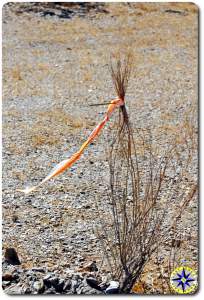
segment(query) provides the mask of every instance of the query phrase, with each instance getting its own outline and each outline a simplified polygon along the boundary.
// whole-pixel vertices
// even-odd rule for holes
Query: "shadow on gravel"
[[[87,2],[89,3],[83,2],[76,3],[58,2],[47,3],[38,2],[34,2],[30,3],[14,3],[16,4],[10,3],[10,7],[15,5],[15,11],[18,14],[25,13],[23,12],[30,13],[35,13],[43,17],[50,16],[50,17],[55,16],[59,18],[65,19],[69,19],[75,16],[82,17],[86,17],[86,16],[91,13],[93,17],[95,15],[93,14],[102,13],[108,13],[108,9],[105,9],[105,4],[101,3]],[[16,7],[17,4],[18,7]]]

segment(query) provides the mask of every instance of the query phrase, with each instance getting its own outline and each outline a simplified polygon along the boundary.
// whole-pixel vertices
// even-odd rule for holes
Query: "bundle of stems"
[[[100,207],[101,203],[97,203],[99,224],[97,227],[97,233],[100,240],[103,252],[106,258],[106,262],[112,274],[113,279],[120,281],[120,293],[129,293],[137,280],[138,280],[145,266],[155,252],[162,243],[167,240],[171,240],[170,232],[175,226],[184,211],[194,197],[197,190],[197,186],[194,182],[187,191],[181,190],[182,181],[174,182],[174,187],[173,189],[166,175],[173,172],[173,176],[178,176],[175,170],[175,159],[176,145],[168,146],[164,154],[158,158],[153,151],[152,142],[149,134],[144,134],[144,131],[138,130],[133,131],[124,101],[124,105],[120,107],[116,128],[113,132],[113,136],[108,155],[109,161],[110,187],[109,202],[104,204],[104,207]],[[111,72],[113,81],[117,95],[124,100],[131,69],[131,60],[129,55],[124,61],[118,60],[114,63],[111,63]],[[179,207],[173,212],[171,199],[175,198],[175,188],[177,192]],[[105,208],[109,207],[107,218],[101,217],[101,211]],[[172,193],[166,193],[172,189]]]

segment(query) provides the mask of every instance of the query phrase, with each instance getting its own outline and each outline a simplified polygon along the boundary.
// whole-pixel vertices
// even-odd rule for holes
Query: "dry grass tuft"
[[[11,71],[11,74],[14,81],[17,81],[22,80],[21,72],[19,66],[14,67]]]
[[[27,134],[31,136],[31,139],[34,147],[38,147],[42,145],[54,145],[64,143],[64,138],[69,134],[76,134],[76,132],[80,130],[84,127],[88,128],[93,126],[93,122],[83,119],[83,120],[78,116],[72,114],[72,115],[65,113],[63,109],[59,108],[55,108],[57,109],[52,109],[48,111],[38,113],[38,121],[34,124],[33,128],[28,129]]]
[[[117,96],[121,99],[123,99],[125,98],[125,94],[128,86],[128,83],[131,71],[132,61],[132,56],[130,52],[129,52],[127,56],[122,61],[120,57],[121,56],[117,57],[117,60],[113,61],[111,61],[110,66],[110,71]]]

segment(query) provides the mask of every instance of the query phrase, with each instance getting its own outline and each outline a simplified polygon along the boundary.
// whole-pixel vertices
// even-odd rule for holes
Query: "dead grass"
[[[69,45],[70,43],[75,41],[76,35],[78,43],[85,42],[84,32],[89,33],[90,31],[91,36],[96,36],[98,32],[97,27],[93,27],[91,23],[86,20],[76,17],[77,18],[71,19],[68,23],[62,22],[54,23],[48,20],[42,19],[40,23],[33,19],[33,25],[35,29],[29,28],[21,37],[22,41],[29,43],[44,43],[51,44],[56,43]]]
[[[84,128],[88,129],[93,127],[93,122],[86,119],[83,119],[79,116],[72,114],[72,115],[65,112],[60,108],[55,108],[57,109],[52,109],[48,111],[38,113],[37,121],[34,123],[33,127],[28,129],[27,135],[31,137],[33,147],[39,147],[42,145],[58,145],[64,143],[64,138],[67,138],[67,136],[73,136]]]
[[[162,48],[167,50],[174,45],[185,48],[191,49],[193,44],[196,39],[196,32],[194,33],[195,37],[192,42],[192,34],[188,37],[184,32],[192,32],[193,28],[192,25],[197,21],[197,7],[190,3],[161,3],[157,4],[147,3],[140,3],[130,4],[136,7],[136,11],[141,11],[143,15],[129,14],[129,5],[118,3],[116,4],[107,4],[109,14],[98,14],[101,18],[113,16],[114,18],[112,23],[106,22],[102,26],[100,22],[93,24],[91,20],[84,19],[76,17],[67,22],[63,22],[40,18],[32,18],[28,21],[33,26],[29,26],[25,32],[24,26],[17,24],[16,28],[20,40],[25,43],[39,45],[46,44],[50,46],[60,44],[64,46],[70,47],[71,51],[78,51],[78,58],[77,63],[80,65],[80,72],[77,78],[81,81],[88,83],[95,80],[95,70],[94,66],[98,63],[98,57],[105,63],[107,60],[107,52],[112,49],[116,50],[130,46],[135,49],[134,54],[135,63],[137,70],[133,72],[133,76],[146,76],[149,71],[143,67],[145,62],[154,66],[162,63],[160,53],[143,53],[143,48]],[[36,60],[41,60],[34,66],[29,60],[24,63],[18,64],[9,70],[4,69],[4,78],[12,78],[13,80],[9,82],[9,94],[22,97],[31,96],[50,96],[50,91],[45,88],[45,82],[57,74],[57,81],[60,87],[59,91],[64,97],[65,83],[64,85],[65,78],[70,78],[73,74],[77,62],[71,60],[64,65],[64,69],[63,76],[57,73],[53,60],[50,58],[50,64],[42,63],[43,59],[48,54],[39,49],[32,49],[33,56],[36,56]],[[181,9],[189,12],[185,17],[174,13],[164,13],[165,9]],[[170,60],[173,67],[182,70],[187,67],[184,65],[174,65],[174,59],[166,52],[166,60]],[[99,47],[94,50],[92,44],[89,43],[89,38],[97,41]],[[69,82],[70,88],[75,83]],[[111,37],[118,40],[116,44]],[[27,14],[23,17],[26,21]],[[12,44],[7,46],[12,48]],[[191,56],[195,55],[195,50]],[[73,52],[67,52],[68,55]]]
[[[142,2],[138,3],[129,3],[129,6],[125,4],[121,3],[117,3],[117,5],[108,4],[108,8],[110,12],[114,15],[119,14],[117,15],[127,14],[129,11],[128,7],[133,7],[136,9],[136,13],[141,11],[146,14],[149,13],[155,12],[159,13],[164,12],[164,11],[169,9],[181,11],[184,10],[189,12],[190,13],[198,13],[198,6],[193,3],[187,2],[183,3],[175,2],[169,2],[163,3],[159,2],[158,4],[157,2],[151,3],[145,2]]]
[[[47,78],[53,71],[52,67],[47,64],[43,63],[38,63],[33,66],[33,65],[28,62],[27,63],[23,63],[15,65],[12,69],[4,68],[3,78],[12,78],[9,82],[9,94],[15,96],[21,97],[34,96],[46,96],[50,93],[44,88],[43,83]]]
[[[110,14],[118,18],[116,22],[117,26],[117,30],[115,25],[112,26],[108,25],[108,33],[114,33],[115,36],[125,34],[126,38],[131,35],[136,34],[141,30],[143,30],[151,28],[156,30],[159,27],[169,26],[169,28],[176,29],[182,33],[182,28],[190,25],[192,18],[196,12],[196,6],[187,3],[185,4],[166,4],[136,3],[135,7],[145,13],[144,17],[140,17],[132,15],[131,17],[135,19],[135,23],[132,22],[126,27],[127,16],[129,13],[127,5],[121,4],[116,4],[114,5],[108,4],[108,7]],[[72,19],[67,23],[63,22],[55,23],[42,19],[41,22],[34,21],[32,28],[28,29],[21,37],[22,40],[28,42],[54,44],[52,43],[68,44],[73,44],[77,47],[82,48],[86,47],[87,36],[98,38],[105,31],[106,33],[106,27],[102,28],[99,26],[93,26],[91,22],[77,17]],[[159,46],[166,45],[175,41],[179,42],[179,38],[170,34],[164,37],[163,35],[155,37],[149,37],[149,41],[144,38],[137,37],[137,39],[132,43],[138,46],[152,45],[152,41]],[[168,14],[161,11],[170,7],[180,9],[184,9],[190,13],[182,19],[182,25],[179,16],[175,14]],[[153,12],[157,13],[157,16],[150,14]],[[77,45],[75,42],[75,38],[77,35]],[[185,39],[181,40],[182,45],[185,41]],[[121,42],[121,45],[124,41],[124,37]],[[35,30],[32,30],[34,26]]]
[[[18,81],[23,79],[22,78],[20,68],[21,67],[17,66],[15,67],[11,70],[11,74],[14,81]]]
[[[41,120],[40,122],[42,123],[48,119],[53,126],[57,123],[61,125],[65,125],[73,128],[76,129],[84,127],[85,125],[89,126],[90,123],[87,120],[87,124],[85,124],[85,121],[73,114],[72,115],[67,113],[62,109],[60,108],[55,108],[57,109],[52,109],[48,111],[38,113],[38,115]]]

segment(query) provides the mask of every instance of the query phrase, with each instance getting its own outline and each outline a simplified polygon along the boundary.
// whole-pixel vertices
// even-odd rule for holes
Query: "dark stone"
[[[31,294],[32,292],[31,288],[29,287],[25,287],[24,292],[24,294]]]
[[[92,288],[97,290],[102,291],[102,289],[99,285],[98,281],[96,279],[92,278],[87,278],[86,281],[88,285]]]
[[[11,281],[3,281],[2,279],[2,288],[4,289],[10,285],[11,283]]]
[[[2,281],[4,281],[9,282],[13,280],[13,274],[12,274],[8,272],[7,272],[3,274],[2,277]]]
[[[52,274],[47,274],[43,279],[44,284],[49,288],[53,285],[51,283],[50,280],[52,276]]]
[[[108,294],[118,294],[119,292],[119,282],[115,281],[111,281],[108,287],[106,288],[105,293]]]
[[[21,264],[16,251],[14,248],[7,248],[5,252],[5,259],[8,264],[15,265],[19,265]]]
[[[59,282],[59,278],[57,277],[51,277],[49,280],[52,286],[56,288]]]
[[[50,288],[53,287],[57,293],[62,293],[64,287],[65,281],[64,283],[64,279],[60,279],[52,274],[49,274],[43,278],[43,281],[46,287]],[[51,289],[50,292],[52,291]]]
[[[56,290],[56,292],[62,293],[63,291],[64,286],[65,282],[64,279],[59,279],[58,285],[57,283],[55,290]]]
[[[56,14],[54,12],[50,11],[43,11],[42,14],[42,16],[53,16]]]
[[[37,272],[45,273],[45,269],[44,269],[40,267],[34,267],[33,266],[32,271]]]
[[[104,292],[107,294],[118,294],[119,293],[119,289],[117,288],[111,288],[107,290]]]
[[[88,205],[83,206],[84,209],[90,209],[91,207],[91,206],[87,204]]]
[[[69,19],[72,17],[73,13],[73,11],[68,9],[61,9],[61,13],[57,16],[60,18]]]
[[[12,217],[12,221],[15,222],[19,221],[18,220],[18,216],[14,214]]]

